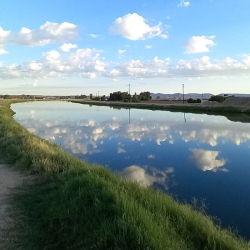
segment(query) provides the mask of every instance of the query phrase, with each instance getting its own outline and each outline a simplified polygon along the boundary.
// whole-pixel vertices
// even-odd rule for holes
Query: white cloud
[[[114,69],[113,68],[110,72],[110,76],[114,77],[118,77],[120,74],[120,72],[118,70]]]
[[[0,55],[8,54],[8,51],[5,50],[1,44],[0,45]]]
[[[75,44],[69,43],[65,43],[59,48],[63,51],[66,52],[70,52],[71,49],[77,48],[77,45]]]
[[[242,58],[243,56],[243,60],[244,64],[250,68],[250,53],[249,55],[245,54],[243,54]]]
[[[45,56],[46,60],[50,62],[51,63],[58,63],[60,62],[60,58],[61,56],[59,52],[55,50],[51,50],[51,51],[45,53]]]
[[[118,54],[120,54],[120,55],[125,53],[127,51],[125,50],[118,50]]]
[[[11,34],[8,41],[9,42],[26,46],[42,46],[54,43],[57,43],[75,39],[76,38],[78,33],[77,30],[77,26],[74,24],[66,22],[64,22],[60,24],[58,23],[46,22],[44,25],[40,26],[38,30],[31,30],[25,27],[22,28],[18,34]]]
[[[152,47],[152,45],[146,45],[145,48],[147,49],[151,49]]]
[[[215,172],[219,170],[228,171],[224,168],[220,168],[222,167],[226,164],[226,160],[222,158],[221,160],[216,159],[219,155],[219,151],[214,151],[199,149],[191,149],[192,153],[191,160],[193,160],[197,166],[199,168],[204,171],[211,171]]]
[[[214,46],[215,44],[212,39],[216,38],[214,37],[216,36],[194,36],[190,38],[186,44],[185,47],[186,50],[185,53],[190,54],[199,53],[208,52],[210,51],[209,48],[210,47]]]
[[[177,65],[177,68],[182,69],[186,69],[200,71],[207,71],[216,70],[220,70],[220,65],[211,63],[210,58],[207,56],[203,56],[203,57],[195,59],[191,61],[187,60],[180,60]]]
[[[136,78],[142,78],[165,77],[169,78],[182,77],[212,77],[217,76],[221,77],[238,75],[245,76],[250,76],[250,54],[245,54],[241,56],[241,60],[237,60],[227,56],[224,60],[212,60],[209,56],[204,56],[190,60],[181,59],[174,65],[170,59],[170,58],[161,59],[156,56],[151,60],[146,61],[138,60],[133,60],[119,64],[109,63],[100,55],[102,51],[95,49],[86,48],[84,49],[77,49],[74,53],[70,53],[62,56],[58,51],[52,50],[44,53],[42,58],[18,65],[15,64],[15,68],[11,70],[10,69],[13,65],[7,66],[2,63],[0,65],[0,79],[19,78],[29,78],[36,79],[40,77],[81,77],[86,78],[107,77],[116,80],[127,77]]]
[[[5,50],[3,46],[3,44],[7,41],[9,36],[11,32],[10,31],[6,31],[1,28],[3,27],[0,27],[0,55],[8,54],[8,51]]]
[[[131,14],[131,13],[128,14],[122,17],[117,18],[114,23],[110,29],[112,33],[120,35],[130,40],[142,40],[158,36],[163,38],[167,38],[167,35],[163,33],[162,27],[162,23],[157,24],[159,25],[153,26],[149,26],[144,18],[136,13]]]
[[[97,38],[101,36],[97,34],[89,34],[89,36],[93,38]]]
[[[178,7],[188,7],[190,4],[190,2],[182,0],[181,0],[179,4],[178,3]]]
[[[38,71],[42,69],[42,63],[36,62],[37,61],[33,61],[27,64],[27,69],[29,69],[33,71]]]
[[[4,29],[0,26],[0,44],[4,44],[7,40],[10,35],[11,32],[9,31],[2,30]]]

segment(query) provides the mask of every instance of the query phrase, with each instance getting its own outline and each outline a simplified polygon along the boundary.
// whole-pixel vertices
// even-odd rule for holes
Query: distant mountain
[[[152,99],[181,99],[183,98],[183,94],[181,93],[168,94],[160,93],[151,93]],[[187,99],[191,98],[195,99],[199,98],[202,99],[208,99],[214,94],[209,93],[205,93],[201,94],[197,93],[188,93],[184,95],[184,98]]]
[[[183,94],[181,93],[168,94],[160,93],[151,93],[152,99],[181,99],[183,98]],[[215,94],[207,93],[200,94],[198,93],[188,93],[184,95],[184,98],[187,99],[191,98],[195,99],[199,98],[202,99],[208,99]],[[228,94],[222,93],[218,95],[224,96],[228,96],[243,97],[250,97],[250,94],[243,94],[233,93]]]
[[[225,95],[239,97],[250,97],[250,94],[246,94],[232,93],[234,94],[231,93],[229,94],[218,94],[220,95],[224,95],[225,97]]]

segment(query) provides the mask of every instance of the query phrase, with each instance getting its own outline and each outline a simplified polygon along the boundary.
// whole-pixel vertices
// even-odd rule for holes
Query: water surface
[[[207,213],[218,218],[224,227],[237,228],[240,234],[250,239],[250,183],[249,158],[250,150],[250,123],[233,122],[222,116],[215,116],[203,114],[179,113],[174,113],[166,111],[155,111],[135,109],[116,109],[107,107],[83,105],[66,102],[32,102],[26,103],[13,104],[12,108],[16,113],[14,118],[31,132],[41,137],[59,145],[66,151],[80,158],[93,163],[102,164],[113,171],[120,171],[126,177],[139,181],[141,185],[158,187],[181,201],[192,202],[195,198],[200,203],[204,202],[207,208]]]

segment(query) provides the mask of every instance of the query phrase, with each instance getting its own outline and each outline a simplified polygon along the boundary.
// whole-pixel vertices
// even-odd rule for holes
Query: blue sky
[[[118,91],[128,91],[128,84],[131,84],[131,93],[145,91],[167,93],[182,92],[182,84],[185,84],[185,92],[210,93],[250,93],[250,19],[249,15],[250,1],[246,0],[230,0],[226,1],[204,0],[173,0],[169,1],[129,0],[125,1],[117,0],[96,1],[92,0],[64,0],[60,1],[36,0],[30,1],[10,0],[1,2],[0,15],[0,94],[37,94],[64,95],[91,94],[107,95],[111,92]]]

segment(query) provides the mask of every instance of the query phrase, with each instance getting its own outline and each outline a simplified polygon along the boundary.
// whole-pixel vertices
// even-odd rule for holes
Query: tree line
[[[109,101],[116,101],[129,102],[133,102],[148,101],[152,99],[150,92],[142,92],[139,94],[130,95],[128,92],[121,92],[120,91],[116,92],[110,93]]]
[[[104,101],[106,100],[111,101],[129,102],[133,102],[148,101],[152,99],[150,92],[141,92],[140,94],[136,94],[132,95],[127,92],[124,92],[118,91],[116,92],[110,93],[110,95],[107,99],[105,95],[101,96],[102,97],[96,96],[94,97],[91,93],[90,96],[89,96],[91,100]]]

